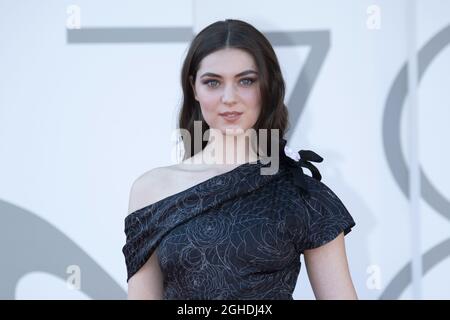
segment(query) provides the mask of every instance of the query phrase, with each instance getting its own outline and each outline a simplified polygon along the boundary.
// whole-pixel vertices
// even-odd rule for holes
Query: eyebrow
[[[238,77],[243,76],[248,74],[252,74],[252,73],[257,75],[259,73],[253,70],[246,70],[236,75],[235,77]],[[199,78],[202,78],[206,76],[210,76],[213,77],[222,78],[222,76],[210,72],[206,72]]]

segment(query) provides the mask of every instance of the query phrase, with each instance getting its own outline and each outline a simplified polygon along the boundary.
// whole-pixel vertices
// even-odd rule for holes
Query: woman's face
[[[209,127],[219,130],[224,134],[231,134],[236,130],[242,130],[243,133],[248,129],[253,127],[257,120],[261,109],[261,102],[258,76],[258,72],[252,56],[243,50],[232,48],[226,48],[214,52],[203,58],[199,66],[194,84],[191,77],[191,84],[194,91],[195,99],[199,102],[202,114]],[[223,115],[227,112],[238,112],[238,116],[228,115]]]

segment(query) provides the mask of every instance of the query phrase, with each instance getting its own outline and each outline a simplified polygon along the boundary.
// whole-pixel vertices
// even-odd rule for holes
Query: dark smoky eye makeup
[[[243,78],[239,81],[247,80],[245,81],[251,81],[251,83],[249,84],[251,84],[257,81],[259,79],[257,78]]]
[[[208,84],[208,83],[217,81],[219,80],[213,79],[206,79],[208,80],[203,80],[202,83],[204,84]]]
[[[248,78],[243,78],[239,80],[239,82],[243,81],[247,81],[251,83],[248,84],[250,85],[257,81],[257,77],[246,77]],[[219,82],[219,80],[215,79],[207,79],[202,81],[203,84],[209,84],[211,82]]]

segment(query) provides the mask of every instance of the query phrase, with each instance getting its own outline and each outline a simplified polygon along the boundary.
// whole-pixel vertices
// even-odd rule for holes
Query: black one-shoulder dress
[[[164,278],[164,299],[286,299],[291,300],[301,266],[300,257],[304,250],[319,247],[334,239],[343,231],[345,236],[355,225],[354,220],[338,196],[322,182],[320,173],[311,162],[322,162],[322,158],[310,150],[299,150],[300,159],[296,161],[283,151],[287,140],[281,139],[279,169],[277,173],[269,175],[261,174],[261,168],[268,165],[259,161],[245,163],[223,174],[218,175],[187,189],[133,212],[125,218],[126,242],[122,250],[124,255],[129,279],[144,265],[152,253],[156,251]],[[311,171],[312,177],[303,173],[303,166]]]

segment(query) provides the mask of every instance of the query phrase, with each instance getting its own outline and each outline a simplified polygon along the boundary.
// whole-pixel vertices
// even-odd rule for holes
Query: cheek
[[[261,100],[260,95],[258,90],[250,90],[243,95],[243,99],[245,100],[245,104],[247,105],[248,111],[252,113],[252,118],[257,118],[259,115],[261,107]]]
[[[203,118],[210,127],[216,127],[218,119],[217,112],[218,114],[218,107],[220,104],[220,99],[218,95],[210,92],[198,91],[198,97]]]
[[[201,106],[204,113],[214,112],[217,107],[218,106],[220,101],[220,97],[218,93],[217,92],[200,89],[196,92],[198,93],[198,98]]]

